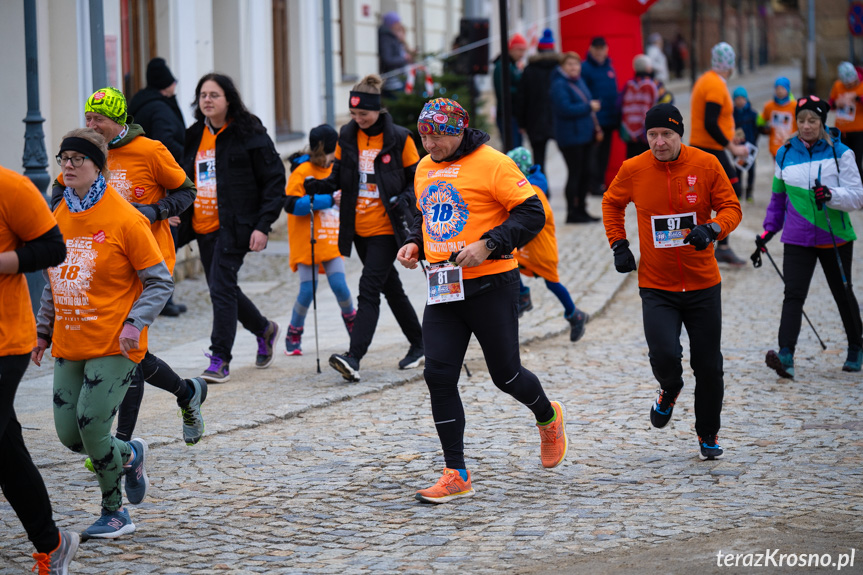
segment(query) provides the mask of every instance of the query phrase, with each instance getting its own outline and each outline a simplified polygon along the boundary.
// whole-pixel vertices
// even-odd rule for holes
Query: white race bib
[[[427,301],[428,305],[465,300],[462,272],[462,268],[454,264],[447,263],[430,266],[427,273],[428,294]]]
[[[654,248],[663,248],[680,247],[684,245],[683,240],[697,224],[696,212],[667,215],[652,216],[651,220]]]

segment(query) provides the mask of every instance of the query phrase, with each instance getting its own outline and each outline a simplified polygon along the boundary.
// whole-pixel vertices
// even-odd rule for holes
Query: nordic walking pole
[[[840,273],[845,292],[847,303],[849,306],[849,311],[852,307],[852,293],[844,269],[838,249],[838,246],[833,233],[831,224],[826,204],[822,203],[820,208],[823,210],[828,229],[830,234]],[[821,168],[819,165],[819,174],[815,181],[816,188],[821,187],[820,178]],[[857,327],[859,332],[860,327],[859,324]]]
[[[314,220],[315,215],[313,210],[314,204],[314,191],[309,195],[310,201],[309,205],[310,209],[309,218],[310,216],[310,234],[311,262],[313,289],[313,310],[315,333],[316,355],[317,374],[321,373],[319,349],[318,324],[317,318],[316,295],[316,286],[318,271],[315,262],[315,246],[316,242]]]
[[[756,248],[756,252],[752,256],[753,264],[756,268],[761,266],[759,253],[763,252],[767,256],[783,283],[785,283],[784,277],[766,247]],[[817,332],[814,326],[806,314],[805,310],[801,308],[802,314],[818,340],[823,350],[828,349]],[[756,256],[757,258],[757,264],[756,261]]]

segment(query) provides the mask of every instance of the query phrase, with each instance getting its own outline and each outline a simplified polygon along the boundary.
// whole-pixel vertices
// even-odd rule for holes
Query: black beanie
[[[327,124],[323,124],[316,127],[311,130],[309,136],[309,142],[311,150],[314,151],[317,147],[319,143],[323,143],[323,150],[325,154],[334,153],[338,139],[338,134],[334,128]]]
[[[816,113],[821,119],[822,123],[826,126],[829,109],[829,104],[816,96],[812,95],[802,98],[797,101],[795,112],[795,119],[802,110],[810,110]]]
[[[173,84],[176,80],[167,66],[166,61],[162,58],[158,57],[153,59],[147,64],[146,78],[147,86],[160,90],[164,89]]]
[[[682,137],[684,133],[684,128],[683,119],[678,109],[674,106],[670,104],[660,104],[653,107],[646,113],[644,126],[645,132],[652,128],[667,128],[673,130]]]

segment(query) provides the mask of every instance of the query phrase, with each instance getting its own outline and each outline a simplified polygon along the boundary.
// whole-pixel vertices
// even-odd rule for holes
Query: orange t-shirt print
[[[24,243],[35,239],[51,230],[57,224],[44,198],[28,178],[13,171],[0,166],[0,252],[15,250]],[[25,276],[21,274],[0,274],[0,292],[2,299],[0,306],[0,357],[27,354],[32,350],[36,343],[36,326]]]
[[[52,356],[77,361],[120,354],[119,337],[128,314],[144,288],[136,272],[158,264],[164,258],[145,218],[112,188],[108,186],[101,200],[86,212],[71,213],[65,202],[61,202],[54,213],[66,243],[67,257],[61,264],[48,270],[55,310]],[[146,327],[139,337],[139,348],[129,352],[130,359],[138,364],[147,352],[147,331]]]
[[[338,246],[339,220],[339,211],[337,207],[314,211],[315,223],[315,262],[320,263],[340,257]],[[292,270],[296,273],[298,264],[311,265],[310,226],[310,215],[300,216],[288,214],[287,223],[290,251],[289,264]],[[286,196],[305,197],[304,180],[310,176],[316,179],[323,179],[330,175],[333,167],[323,168],[318,166],[307,160],[298,166],[290,175],[286,188]]]
[[[195,159],[195,168],[197,195],[194,204],[194,209],[192,219],[193,230],[198,234],[204,235],[219,230],[219,225],[215,152],[217,135],[224,130],[225,125],[215,134],[211,133],[210,129],[205,126]]]
[[[863,98],[863,83],[858,83],[858,85],[850,89],[846,88],[839,79],[834,84],[831,90],[830,97],[836,103],[835,116],[835,126],[842,132],[858,132],[863,131],[863,110],[861,110],[861,98]],[[840,106],[839,100],[843,100],[848,99],[848,103],[844,103]]]

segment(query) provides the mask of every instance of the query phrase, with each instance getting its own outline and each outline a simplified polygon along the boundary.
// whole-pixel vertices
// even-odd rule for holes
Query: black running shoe
[[[703,437],[699,436],[699,443],[700,451],[699,456],[701,460],[713,460],[721,458],[724,452],[722,448],[718,443],[718,435],[707,435]]]
[[[566,318],[571,326],[570,337],[570,341],[575,342],[579,341],[585,332],[585,325],[589,319],[589,314],[580,310],[576,309],[576,311],[570,316]]]
[[[424,362],[424,348],[411,345],[407,354],[398,364],[399,368],[403,370],[416,368]]]
[[[675,403],[678,396],[682,387],[675,391],[660,390],[657,399],[651,408],[650,417],[652,425],[657,428],[663,428],[670,420],[672,416]]]
[[[329,357],[329,365],[339,372],[346,381],[351,382],[360,382],[359,367],[359,360],[353,356],[349,351],[342,354],[334,354]]]

